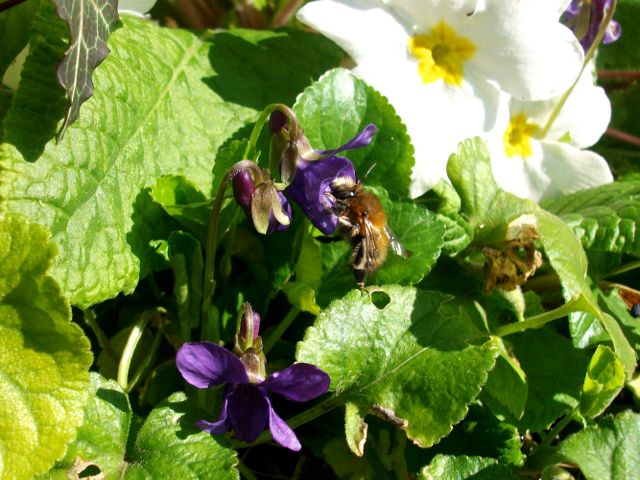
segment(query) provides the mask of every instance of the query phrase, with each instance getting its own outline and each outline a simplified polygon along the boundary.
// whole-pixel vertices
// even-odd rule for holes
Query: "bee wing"
[[[411,257],[412,253],[404,248],[404,247],[397,239],[391,229],[387,226],[385,226],[385,232],[389,240],[390,247],[395,254],[404,258],[408,258]]]
[[[368,220],[364,220],[365,235],[361,239],[354,251],[354,255],[352,259],[352,266],[355,270],[372,271],[377,261],[378,253],[378,249],[374,237],[375,233],[374,228]]]

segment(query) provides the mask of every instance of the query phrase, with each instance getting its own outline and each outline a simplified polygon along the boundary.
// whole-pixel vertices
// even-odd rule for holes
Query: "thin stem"
[[[0,12],[7,10],[24,2],[26,0],[7,0],[7,1],[0,3]]]
[[[128,391],[128,381],[129,371],[132,359],[139,341],[150,319],[150,312],[145,312],[133,326],[130,333],[121,357],[118,369],[117,380],[124,391]]]
[[[275,17],[272,22],[272,28],[276,28],[281,27],[288,23],[303,2],[303,0],[290,0],[280,12]]]
[[[209,222],[207,240],[205,251],[205,263],[203,283],[203,294],[201,310],[201,322],[206,321],[211,303],[211,299],[215,291],[216,282],[214,277],[215,261],[215,255],[217,247],[217,241],[218,227],[222,205],[225,195],[226,188],[229,181],[229,172],[227,172],[222,180],[215,198]]]
[[[523,321],[509,324],[499,327],[493,334],[497,336],[502,337],[527,330],[540,328],[552,321],[563,317],[577,310],[576,307],[583,303],[583,298],[581,295],[580,297],[573,299],[559,307],[555,309],[530,318]]]
[[[551,446],[551,444],[555,438],[557,438],[562,431],[573,419],[578,407],[576,407],[571,411],[557,423],[549,433],[535,449],[532,453],[532,457],[537,451],[543,450]]]
[[[91,329],[95,335],[100,347],[114,363],[118,363],[119,359],[117,354],[108,338],[98,324],[95,315],[92,310],[88,309],[83,311],[83,318],[85,322]]]
[[[243,158],[254,158],[256,144],[263,127],[271,114],[275,111],[280,111],[285,114],[290,121],[290,138],[297,138],[299,125],[298,127],[297,121],[293,121],[296,117],[292,110],[284,104],[270,104],[261,113],[256,122],[250,136],[248,144],[245,150]]]
[[[579,73],[573,84],[569,88],[561,97],[554,107],[554,108],[547,122],[539,133],[538,138],[545,138],[565,104],[567,100],[573,91],[589,62],[593,57],[605,34],[607,27],[612,19],[616,8],[617,0],[611,0],[609,8],[605,17],[602,21],[597,35],[585,55],[583,63]]]
[[[155,334],[151,347],[144,357],[140,365],[134,374],[130,382],[129,381],[128,391],[131,391],[134,387],[140,380],[151,364],[153,359],[154,359],[163,337],[163,333],[161,329],[158,329]]]
[[[238,465],[237,466],[239,471],[243,477],[244,477],[248,480],[257,480],[257,478],[253,473],[242,461],[238,461]]]
[[[300,311],[297,307],[292,307],[282,321],[278,325],[266,338],[263,344],[263,353],[266,355],[289,327],[298,315],[299,315]]]
[[[611,137],[634,146],[640,147],[640,137],[610,127],[606,129],[605,134]]]
[[[628,263],[619,267],[609,270],[604,276],[604,278],[613,276],[628,272],[637,268],[640,268],[640,260],[636,260]]]
[[[601,70],[597,72],[598,79],[619,79],[617,78],[626,79],[640,79],[640,71],[636,70]]]

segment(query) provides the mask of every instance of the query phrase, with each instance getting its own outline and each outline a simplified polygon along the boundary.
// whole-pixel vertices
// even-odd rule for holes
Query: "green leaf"
[[[321,286],[322,270],[319,247],[317,243],[310,234],[304,231],[301,236],[301,241],[300,252],[295,267],[295,281],[290,281],[284,285],[283,290],[291,304],[302,311],[310,312],[315,315],[320,314],[320,309],[316,303],[315,298],[315,292]]]
[[[183,338],[189,339],[188,332],[199,325],[202,296],[203,258],[201,243],[192,236],[183,232],[175,231],[169,236],[168,243],[169,260],[174,276],[174,286],[173,291],[177,306],[178,316],[183,333],[187,335]]]
[[[602,413],[609,405],[619,393],[625,383],[625,373],[622,364],[614,352],[607,346],[599,345],[592,357],[587,370],[582,389],[582,395],[580,399],[580,413],[587,418],[594,418]]]
[[[443,243],[444,228],[433,213],[410,202],[398,202],[390,200],[383,190],[376,189],[385,210],[389,226],[396,238],[411,255],[407,258],[397,256],[389,249],[387,259],[380,269],[368,280],[367,284],[383,285],[388,284],[414,284],[420,282],[429,272],[439,257]],[[325,271],[318,293],[317,301],[320,306],[326,306],[330,300],[340,297],[355,286],[355,281],[349,266],[350,248],[346,241],[321,246]]]
[[[577,406],[588,358],[585,352],[573,348],[571,341],[547,329],[526,331],[509,337],[513,349],[513,353],[526,375],[528,391],[527,401],[523,417],[515,424],[523,431],[528,429],[534,432],[540,432],[548,428],[560,416]]]
[[[476,305],[433,292],[423,292],[407,287],[387,286],[370,295],[359,291],[352,291],[343,298],[334,302],[318,316],[314,326],[308,330],[304,340],[298,347],[297,360],[314,364],[326,371],[331,377],[331,390],[343,395],[345,400],[358,406],[361,412],[373,413],[406,430],[409,437],[418,445],[428,447],[448,433],[454,424],[464,418],[469,403],[478,395],[498,352],[496,340],[481,342],[484,318]],[[388,296],[388,303],[382,308],[378,308],[376,296]],[[479,345],[469,342],[471,338],[478,339]]]
[[[361,149],[351,150],[345,154],[353,162],[361,180],[370,167],[375,166],[366,178],[366,185],[379,185],[396,196],[407,196],[409,192],[410,176],[414,162],[413,149],[405,127],[385,97],[347,70],[340,68],[328,72],[317,82],[304,91],[295,104],[294,110],[313,148],[317,150],[332,149],[339,147],[355,136],[369,123],[375,124],[378,130],[371,145]]]
[[[509,468],[503,465],[499,464],[497,460],[490,458],[467,456],[459,456],[437,455],[429,465],[422,470],[420,479],[429,480],[464,480],[468,479],[479,480],[514,480],[518,478]]]
[[[479,137],[461,143],[456,154],[450,157],[447,167],[447,173],[461,200],[461,212],[472,226],[474,234],[474,244],[484,245],[503,242],[511,236],[509,230],[520,224],[527,224],[533,226],[539,235],[541,244],[552,267],[558,275],[563,288],[563,294],[566,302],[572,301],[574,311],[583,311],[595,316],[610,336],[623,365],[628,379],[635,369],[637,356],[616,321],[610,316],[600,310],[587,282],[587,258],[579,242],[565,223],[559,218],[537,206],[534,202],[520,198],[499,189],[493,177],[488,151]]]
[[[88,0],[53,0],[58,14],[67,23],[69,30],[69,47],[57,68],[57,75],[61,85],[65,88],[68,99],[68,108],[65,114],[64,122],[57,135],[58,141],[62,138],[69,125],[76,121],[79,115],[80,107],[94,92],[94,87],[92,79],[93,72],[108,54],[107,39],[114,30],[119,20],[117,9],[117,0],[105,0],[99,3]]]
[[[464,455],[494,458],[504,465],[522,466],[525,459],[521,451],[523,441],[519,432],[512,424],[502,422],[489,412],[477,406],[472,406],[468,416],[461,422],[454,427],[451,433],[428,451],[429,454]]]
[[[0,412],[0,462],[3,478],[28,479],[49,469],[57,459],[63,456],[67,445],[74,437],[82,421],[89,382],[89,367],[92,361],[89,342],[79,327],[71,321],[71,309],[57,284],[47,273],[55,254],[55,247],[50,241],[48,232],[41,226],[27,223],[25,217],[14,215],[0,216],[0,339],[0,374],[4,380],[0,383],[0,394],[4,404]]]
[[[640,471],[640,414],[626,411],[618,415],[606,417],[599,421],[597,426],[589,427],[566,438],[560,445],[560,452],[568,461],[577,465],[588,480],[626,480],[637,477],[638,471]]]
[[[584,248],[601,252],[624,253],[640,257],[640,236],[638,227],[640,223],[640,181],[628,181],[624,182],[616,182],[564,196],[543,203],[544,207],[564,220],[573,230],[582,243]]]
[[[170,478],[190,479],[213,478],[223,480],[238,480],[239,475],[236,469],[237,460],[235,451],[227,446],[223,437],[210,435],[194,426],[195,422],[207,415],[199,411],[191,401],[187,400],[183,393],[176,393],[151,412],[139,432],[132,450],[128,456],[129,464],[123,477],[128,480]]]
[[[123,466],[132,414],[128,399],[117,382],[105,379],[97,373],[92,372],[90,377],[89,400],[85,408],[84,421],[78,431],[77,437],[69,446],[63,460],[57,464],[55,469],[47,474],[47,478],[56,472],[65,473],[72,469],[80,470],[92,466],[99,469],[105,480],[120,479],[121,470]]]
[[[481,394],[481,398],[486,405],[497,415],[506,416],[507,418],[520,419],[524,412],[528,394],[528,388],[526,375],[517,361],[502,346],[500,354],[497,358],[495,368],[490,372],[488,380]]]
[[[57,63],[64,46],[56,16],[37,15],[38,35],[32,38],[31,53],[25,65],[25,75],[4,122],[4,144],[0,146],[0,166],[4,172],[0,192],[2,208],[22,212],[32,220],[48,227],[61,253],[51,272],[73,304],[85,307],[124,292],[129,294],[154,265],[157,254],[148,242],[168,236],[164,221],[145,200],[146,190],[162,175],[183,175],[209,197],[212,181],[212,162],[226,138],[255,118],[265,105],[275,101],[291,102],[308,83],[339,61],[339,49],[318,35],[301,32],[236,31],[194,34],[180,29],[166,29],[132,18],[123,19],[124,26],[115,31],[108,42],[112,52],[94,73],[95,95],[83,105],[80,120],[66,130],[65,138],[56,146],[52,140],[65,107],[63,94],[55,79],[46,75]]]
[[[8,67],[15,58],[28,44],[31,24],[34,16],[39,6],[40,0],[28,0],[20,4],[14,6],[0,14],[0,44],[2,47],[0,50],[0,80],[2,79]]]
[[[211,212],[211,203],[199,189],[187,177],[174,175],[166,175],[157,179],[149,193],[152,199],[157,203],[175,220],[197,236],[203,243],[206,238]]]

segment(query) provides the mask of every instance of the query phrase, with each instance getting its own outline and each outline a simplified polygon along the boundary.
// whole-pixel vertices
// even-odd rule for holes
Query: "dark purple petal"
[[[249,379],[244,367],[238,358],[222,347],[210,342],[197,342],[193,343],[185,343],[178,351],[176,357],[176,366],[185,380],[192,385],[198,388],[206,388],[226,383],[248,383]]]
[[[301,449],[301,445],[293,430],[287,425],[285,421],[280,418],[272,408],[270,400],[267,398],[269,410],[269,427],[273,440],[284,447],[294,451],[298,451]]]
[[[573,0],[562,15],[560,21],[574,32],[581,44],[585,52],[589,49],[594,42],[603,21],[610,6],[611,0],[591,0],[590,2],[579,0]],[[620,37],[621,29],[619,24],[615,21],[611,20],[608,25],[603,38],[603,43],[610,43],[615,41]]]
[[[270,213],[269,221],[269,225],[267,233],[286,231],[289,227],[289,225],[280,224],[274,216]],[[290,220],[292,217],[292,209],[290,203],[282,192],[277,192],[279,198],[285,213]]]
[[[266,390],[254,384],[242,384],[236,386],[228,397],[228,407],[229,423],[239,438],[250,443],[256,440],[265,428],[269,417],[269,408],[268,394]]]
[[[377,130],[375,124],[369,124],[359,133],[356,136],[340,147],[334,150],[321,150],[316,152],[323,155],[335,155],[338,153],[348,150],[365,147],[370,144]]]
[[[339,177],[347,177],[356,182],[356,173],[351,161],[343,157],[330,156],[316,161],[309,161],[299,160],[293,182],[285,191],[301,208],[316,228],[326,235],[334,233],[337,227],[338,218],[331,210],[334,200],[331,191],[332,182]]]
[[[315,398],[327,392],[330,384],[330,378],[327,373],[313,365],[305,363],[297,363],[283,370],[274,373],[267,378],[261,385],[271,391],[279,394],[288,399],[299,402],[304,402]]]
[[[248,170],[241,170],[232,176],[232,187],[235,199],[247,214],[250,214],[251,200],[256,188],[250,173]]]
[[[288,123],[288,119],[286,115],[280,111],[276,110],[270,114],[269,123],[270,130],[272,134],[280,132],[284,126]]]
[[[221,413],[217,421],[213,422],[209,422],[204,420],[199,420],[195,425],[202,430],[207,432],[211,434],[221,434],[227,432],[229,428],[228,415],[228,401],[227,394],[225,394],[222,408]]]

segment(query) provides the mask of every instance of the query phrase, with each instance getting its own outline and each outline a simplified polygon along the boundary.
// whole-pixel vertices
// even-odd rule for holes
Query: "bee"
[[[366,190],[360,182],[354,182],[350,177],[339,177],[332,181],[331,192],[335,200],[331,208],[332,212],[338,217],[338,227],[345,239],[351,243],[352,250],[350,265],[355,277],[358,287],[362,289],[368,276],[377,270],[386,260],[389,247],[396,254],[406,258],[411,255],[400,243],[387,225],[387,218],[381,203],[376,195]]]

